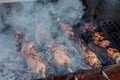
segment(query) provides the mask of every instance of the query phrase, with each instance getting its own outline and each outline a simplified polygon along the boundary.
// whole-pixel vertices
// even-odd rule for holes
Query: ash
[[[58,44],[63,47],[62,48],[68,52],[67,56],[68,54],[71,60],[72,61],[70,66],[73,72],[74,72],[80,69],[89,69],[90,67],[86,65],[81,55],[76,48],[72,45],[71,40],[70,40],[60,31],[59,27],[59,23],[63,22],[64,23],[72,24],[81,17],[84,13],[83,9],[84,7],[80,1],[78,0],[57,0],[53,2],[48,0],[39,0],[37,1],[30,2],[10,3],[1,3],[0,6],[0,64],[0,80],[29,80],[33,78],[42,78],[41,74],[38,75],[33,73],[29,70],[28,71],[27,66],[24,60],[21,56],[17,50],[17,46],[16,48],[17,43],[12,37],[12,33],[17,29],[22,30],[20,31],[25,32],[25,35],[30,38],[29,39],[35,43],[37,49],[41,48],[41,50],[38,50],[36,54],[39,56],[46,66],[47,67],[46,74],[47,77],[52,76],[68,73],[70,71],[67,71],[65,66],[58,65],[52,62],[52,59],[51,52],[47,49],[52,47],[56,44]]]

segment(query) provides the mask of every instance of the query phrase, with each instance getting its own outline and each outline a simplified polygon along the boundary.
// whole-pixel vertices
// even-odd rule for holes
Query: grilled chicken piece
[[[97,36],[103,36],[105,35],[101,32],[95,32],[94,35]]]
[[[93,35],[93,39],[99,41],[106,39],[105,38],[102,32],[94,32]]]
[[[109,57],[110,57],[114,60],[115,60],[116,63],[120,63],[120,53],[117,49],[113,48],[107,48],[106,51]]]
[[[114,48],[110,48],[110,47],[106,49],[106,53],[107,52],[109,57],[113,57],[111,56],[115,53],[117,53],[120,52],[116,49]]]
[[[110,45],[110,41],[109,40],[105,40],[105,38],[102,32],[94,32],[92,38],[93,36],[94,43],[99,46],[103,48],[105,48]]]
[[[110,45],[110,41],[106,40],[102,40],[104,41],[100,42],[99,46],[105,48]]]
[[[33,73],[37,73],[37,75],[40,71],[45,74],[46,68],[46,67],[42,61],[40,60],[38,56],[34,55],[30,55],[25,58],[25,59],[27,63],[30,68],[31,69],[35,72]]]
[[[65,34],[66,35],[69,37],[70,36],[73,38],[71,39],[75,38],[75,32],[73,30],[72,26],[68,24],[62,23],[60,23],[60,28]]]
[[[120,63],[120,53],[118,52],[116,53],[114,53],[112,57],[113,61],[114,59],[116,63]]]
[[[21,52],[22,57],[25,58],[30,55],[31,55],[35,54],[34,43],[32,42],[27,42],[29,43],[25,43],[22,47]]]
[[[70,66],[71,60],[70,59],[66,54],[66,52],[59,47],[55,47],[53,48],[52,49],[52,54],[54,62],[61,65],[65,63],[67,66]]]
[[[88,50],[84,53],[86,54],[83,54],[84,59],[86,62],[86,63],[95,68],[100,68],[101,67],[101,63],[95,54],[95,53],[90,50]]]

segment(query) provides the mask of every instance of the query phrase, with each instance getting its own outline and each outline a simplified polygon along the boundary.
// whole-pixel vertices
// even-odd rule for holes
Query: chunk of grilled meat
[[[113,57],[111,56],[115,53],[118,53],[119,52],[116,48],[112,48],[110,47],[106,49],[106,53],[107,52],[109,57]]]
[[[110,48],[110,47],[106,49],[106,51],[109,57],[113,59],[116,63],[120,63],[120,53],[117,49],[113,48]]]
[[[100,42],[99,46],[105,48],[110,45],[110,41],[106,40],[104,40]]]
[[[95,29],[95,28],[91,23],[87,23],[83,26],[80,26],[80,29],[84,32],[91,31],[92,33]]]
[[[95,68],[100,68],[101,67],[101,63],[93,51],[89,50],[87,50],[83,55],[85,62],[91,66]]]
[[[71,61],[69,57],[67,56],[66,52],[59,47],[55,47],[53,48],[52,49],[52,54],[54,62],[61,65],[65,63],[67,66],[70,66]]]
[[[66,35],[69,37],[72,37],[72,39],[75,38],[75,33],[71,25],[63,23],[60,23],[60,28],[65,34]]]
[[[22,46],[21,53],[22,57],[25,58],[30,55],[31,55],[35,54],[34,43],[32,42],[28,42],[26,43]]]
[[[103,48],[105,48],[110,45],[110,41],[105,39],[105,38],[102,32],[94,32],[92,36],[95,44]]]
[[[30,68],[31,69],[35,72],[33,73],[37,73],[37,75],[40,71],[45,74],[46,70],[46,68],[45,64],[41,61],[39,57],[35,55],[30,55],[25,58],[25,59],[27,63]]]
[[[93,35],[93,39],[99,41],[106,39],[105,38],[102,32],[94,32]]]

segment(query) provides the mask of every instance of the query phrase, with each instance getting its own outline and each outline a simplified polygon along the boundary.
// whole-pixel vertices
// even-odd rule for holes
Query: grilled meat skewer
[[[105,38],[102,32],[94,32],[92,36],[95,44],[103,48],[105,48],[109,46],[110,46],[110,41],[105,39]]]
[[[117,49],[109,47],[109,48],[106,49],[106,51],[109,57],[113,59],[116,63],[120,63],[120,53]]]
[[[46,71],[46,67],[45,64],[41,61],[39,57],[35,55],[30,55],[25,58],[26,62],[30,68],[31,69],[35,72],[33,73],[37,73],[37,74],[41,71],[44,75]]]
[[[61,65],[65,63],[69,68],[71,62],[70,58],[66,55],[66,52],[59,47],[55,47],[53,48],[52,49],[52,54],[54,62]]]

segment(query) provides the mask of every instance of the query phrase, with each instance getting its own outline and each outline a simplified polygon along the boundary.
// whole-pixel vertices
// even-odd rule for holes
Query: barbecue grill
[[[110,41],[111,42],[110,46],[115,48],[119,50],[120,50],[120,30],[119,32],[120,28],[120,18],[119,14],[120,10],[120,2],[119,0],[113,1],[115,0],[103,0],[105,1],[99,0],[82,0],[84,6],[86,7],[85,12],[81,19],[76,20],[72,25],[74,30],[76,34],[75,37],[74,42],[76,42],[79,40],[76,40],[82,38],[87,46],[87,48],[95,52],[99,59],[100,59],[102,67],[101,69],[106,73],[110,80],[118,80],[120,79],[119,76],[120,75],[119,70],[120,70],[119,66],[120,66],[119,64],[115,64],[115,61],[111,60],[106,54],[104,49],[100,47],[95,45],[92,38],[92,34],[91,32],[85,33],[80,28],[80,26],[82,26],[87,23],[90,23],[94,25],[96,29],[95,31],[99,31],[104,33],[106,39]],[[73,72],[61,75],[55,76],[50,76],[45,78],[37,79],[40,80],[98,80],[106,80],[105,76],[103,76],[100,69],[88,69],[84,70],[80,69],[75,72]],[[8,24],[4,23],[4,19],[5,20],[3,16],[1,16],[3,20],[3,22],[6,26],[6,27],[1,29],[0,32],[1,33],[9,33],[9,28],[10,30],[12,26]],[[11,4],[7,3],[6,3],[9,10],[8,9],[8,14],[11,6]],[[55,3],[58,1],[56,0],[51,0],[49,1]],[[41,1],[37,1],[40,3],[47,4]],[[88,45],[89,44],[91,45]]]

